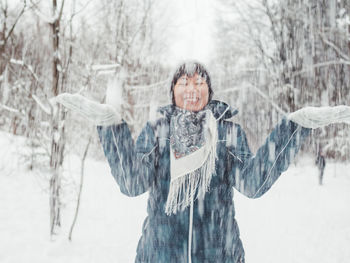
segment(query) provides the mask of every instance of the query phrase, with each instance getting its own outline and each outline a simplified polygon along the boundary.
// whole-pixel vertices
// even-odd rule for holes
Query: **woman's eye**
[[[181,85],[187,85],[187,80],[185,79],[181,79],[179,83]]]

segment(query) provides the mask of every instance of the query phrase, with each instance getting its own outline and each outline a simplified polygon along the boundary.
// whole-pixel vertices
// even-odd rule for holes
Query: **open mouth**
[[[199,96],[198,96],[191,94],[185,94],[184,97],[184,101],[188,103],[196,103],[200,100]]]

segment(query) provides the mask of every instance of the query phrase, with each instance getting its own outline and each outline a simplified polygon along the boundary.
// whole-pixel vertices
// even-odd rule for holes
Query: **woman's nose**
[[[189,82],[191,83],[188,83],[188,88],[187,86],[188,90],[192,90],[195,89],[196,86],[193,82]]]
[[[193,84],[189,84],[187,88],[189,90],[193,90],[194,89],[194,85]]]

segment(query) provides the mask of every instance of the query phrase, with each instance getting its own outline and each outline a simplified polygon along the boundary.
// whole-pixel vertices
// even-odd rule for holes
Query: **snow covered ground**
[[[82,262],[86,263],[133,262],[143,220],[146,215],[146,205],[147,195],[133,198],[124,197],[110,174],[107,162],[98,162],[91,159],[87,159],[81,207],[72,242],[68,241],[69,228],[73,219],[79,179],[80,162],[78,156],[68,156],[65,165],[65,176],[63,182],[64,191],[61,232],[53,241],[49,238],[49,216],[47,175],[29,171],[23,165],[22,158],[17,155],[23,151],[23,139],[0,133],[0,263],[11,263],[33,262],[40,263],[54,262],[77,263]],[[323,187],[318,185],[316,168],[311,157],[304,156],[283,175],[266,195],[259,199],[253,200],[248,199],[236,192],[235,200],[238,222],[241,232],[241,236],[246,252],[246,262],[287,263],[297,262],[304,263],[333,263],[350,262],[350,165],[327,163]]]

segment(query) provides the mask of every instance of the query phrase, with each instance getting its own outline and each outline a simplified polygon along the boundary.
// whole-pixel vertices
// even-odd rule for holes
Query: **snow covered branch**
[[[117,69],[121,67],[121,65],[117,63],[113,64],[101,64],[92,65],[91,68],[94,72],[95,71],[98,76],[102,75],[106,75],[115,74]]]
[[[343,52],[342,51],[342,50],[333,43],[326,39],[322,33],[320,32],[319,34],[323,42],[325,43],[334,49],[338,54],[338,55],[342,56],[344,60],[350,61],[350,57]]]
[[[141,85],[135,86],[131,86],[127,88],[132,92],[144,91],[146,90],[148,91],[150,89],[167,88],[168,88],[165,84],[170,83],[170,78],[163,80],[156,83],[154,83],[149,85],[145,85],[139,86]]]
[[[32,5],[32,9],[35,14],[45,22],[49,24],[53,24],[59,19],[62,14],[61,15],[62,9],[60,13],[56,10],[55,14],[53,16],[49,16],[41,12],[39,8],[36,3],[35,3],[31,0]],[[63,3],[62,4],[63,6]]]
[[[269,96],[265,94],[259,89],[256,86],[249,84],[247,86],[243,86],[234,88],[230,88],[226,89],[216,92],[218,94],[222,94],[222,93],[238,91],[244,88],[248,88],[252,89],[263,98],[269,102],[277,111],[283,115],[284,115],[288,114],[282,109],[274,102],[272,100]]]
[[[23,115],[19,110],[9,107],[5,105],[0,104],[0,108],[15,114],[20,116],[24,116]]]
[[[51,115],[51,109],[45,106],[44,103],[35,95],[33,94],[31,95],[34,100],[43,111],[49,115]]]
[[[93,65],[91,66],[92,70],[97,71],[115,70],[118,68],[119,68],[122,66],[118,63],[114,63],[116,64],[99,64]]]
[[[10,63],[21,66],[28,70],[33,78],[39,85],[43,90],[43,87],[42,87],[38,77],[34,71],[32,67],[33,66],[28,65],[21,60],[10,59]],[[43,111],[49,115],[51,114],[51,109],[44,104],[35,94],[30,94],[30,95],[33,99]],[[47,99],[47,103],[51,106],[50,102]]]
[[[294,77],[300,75],[304,73],[306,73],[316,68],[325,67],[333,65],[346,65],[350,66],[350,61],[340,60],[337,60],[333,61],[328,61],[314,64],[307,67],[306,69],[293,73],[292,77]]]
[[[29,71],[31,75],[34,79],[35,80],[36,80],[41,87],[42,87],[38,77],[34,71],[32,67],[33,66],[28,65],[21,60],[16,60],[12,58],[11,57],[10,63],[17,65],[19,65],[25,68]]]
[[[230,88],[225,89],[217,91],[217,92],[214,93],[216,94],[220,94],[229,92],[240,91],[242,89],[241,85],[240,87]]]

